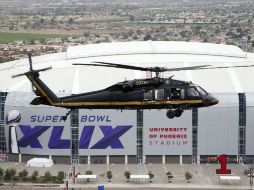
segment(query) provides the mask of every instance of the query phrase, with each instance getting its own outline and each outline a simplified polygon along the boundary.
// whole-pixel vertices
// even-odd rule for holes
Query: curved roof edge
[[[216,44],[208,43],[192,42],[170,41],[134,41],[130,42],[117,42],[109,43],[93,44],[74,46],[68,47],[67,52],[67,59],[72,59],[81,58],[102,56],[119,55],[144,54],[182,54],[203,55],[218,56],[233,57],[242,58],[246,57],[246,53],[236,46],[230,45]]]

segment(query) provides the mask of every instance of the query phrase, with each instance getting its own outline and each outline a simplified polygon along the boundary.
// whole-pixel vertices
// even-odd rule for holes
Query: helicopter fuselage
[[[52,105],[58,107],[63,107],[69,109],[87,108],[90,109],[179,109],[189,109],[193,107],[207,107],[218,103],[218,99],[213,96],[198,86],[188,82],[176,80],[169,78],[161,78],[157,77],[153,78],[133,80],[121,82],[102,90],[85,93],[57,98],[55,101],[50,96],[48,97],[49,92],[47,92],[46,86],[38,77],[34,77],[32,81],[39,92],[40,97],[33,100],[30,104],[36,105],[41,104]],[[28,78],[35,76],[31,74]]]

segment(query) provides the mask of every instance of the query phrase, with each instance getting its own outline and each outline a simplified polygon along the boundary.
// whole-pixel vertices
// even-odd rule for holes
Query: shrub
[[[44,178],[45,182],[47,182],[51,181],[52,177],[51,173],[48,171],[46,172],[45,173]]]
[[[148,173],[148,174],[151,180],[154,176],[154,175],[150,170]]]
[[[58,176],[52,176],[51,179],[52,177],[52,182],[55,183],[60,183],[58,179]]]
[[[26,181],[27,179],[28,172],[24,169],[24,170],[18,173],[20,181],[21,180],[22,181]]]
[[[62,171],[58,172],[58,174],[57,179],[58,183],[63,183],[64,177],[64,173],[65,172]]]
[[[34,170],[31,176],[31,181],[33,182],[37,182],[38,180],[38,173],[39,175],[38,171],[35,170],[35,172]]]
[[[0,176],[3,176],[4,175],[4,171],[1,167],[0,169]]]
[[[86,175],[92,175],[94,173],[90,170],[87,170],[86,173]],[[87,182],[89,182],[89,179],[87,179]]]
[[[16,174],[16,169],[12,168],[10,169],[6,169],[4,179],[5,177],[5,180],[9,181],[13,179],[13,178]]]
[[[169,170],[166,174],[168,177],[169,178],[173,178],[173,175]]]
[[[111,171],[107,171],[107,173],[106,174],[109,181],[110,183],[110,181],[113,176]]]
[[[131,173],[129,171],[125,171],[125,173],[124,174],[127,180],[128,181],[129,181]]]
[[[12,168],[8,171],[10,171],[10,174],[13,178],[16,174],[16,169],[14,168]]]
[[[155,176],[150,170],[148,173],[150,180]],[[150,182],[152,182],[151,180]]]
[[[90,170],[87,170],[86,173],[86,175],[92,175],[94,173]]]
[[[191,173],[187,171],[185,174],[185,176],[186,180],[190,180],[192,178],[192,174]]]

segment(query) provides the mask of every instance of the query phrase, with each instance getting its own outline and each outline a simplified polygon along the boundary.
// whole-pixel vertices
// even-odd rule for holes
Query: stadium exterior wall
[[[69,163],[74,162],[95,164],[106,163],[134,163],[138,162],[149,163],[196,163],[210,161],[207,157],[212,157],[224,154],[228,154],[232,162],[253,162],[254,154],[254,140],[253,136],[254,132],[253,120],[254,108],[254,93],[233,93],[215,94],[220,100],[219,104],[212,107],[195,110],[185,111],[182,117],[169,120],[166,116],[166,110],[145,110],[141,111],[143,119],[141,121],[136,110],[79,110],[75,115],[71,115],[69,119],[65,122],[59,120],[60,116],[65,114],[66,110],[58,108],[43,106],[32,106],[28,103],[35,97],[32,93],[16,92],[9,92],[5,101],[1,101],[1,115],[4,116],[11,110],[20,110],[22,118],[17,129],[19,143],[23,161],[36,156],[51,157],[58,163]],[[24,127],[31,132],[36,129],[40,130],[44,127],[48,128],[38,136],[32,136],[25,133]],[[8,128],[1,117],[1,129],[5,128],[5,142],[8,142]],[[2,145],[8,153],[8,143]],[[12,155],[11,160],[17,160],[18,156]],[[79,121],[74,125],[73,120]],[[141,134],[142,140],[139,140]]]

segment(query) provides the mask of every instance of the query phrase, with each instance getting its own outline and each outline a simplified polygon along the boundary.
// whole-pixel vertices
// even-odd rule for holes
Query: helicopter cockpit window
[[[180,99],[180,89],[176,88],[172,88],[171,91],[171,99]]]
[[[195,97],[199,96],[198,92],[197,91],[194,87],[190,87],[188,90],[188,96],[191,97]]]
[[[164,100],[164,89],[158,89],[160,90],[155,90],[155,99],[158,100]]]
[[[153,100],[153,91],[151,90],[147,90],[149,91],[145,91],[144,96],[144,100]]]
[[[207,95],[208,93],[200,87],[198,85],[196,88],[198,92],[202,95]]]

